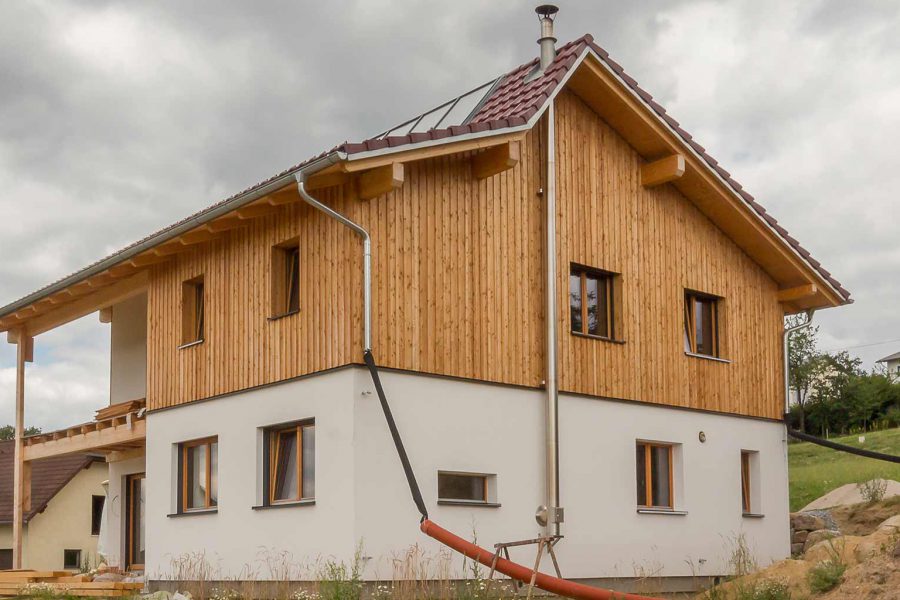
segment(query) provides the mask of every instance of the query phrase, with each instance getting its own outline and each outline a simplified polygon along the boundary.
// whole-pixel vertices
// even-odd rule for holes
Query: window
[[[182,284],[182,346],[204,341],[205,329],[205,311],[204,278],[200,276],[187,281]]]
[[[268,459],[267,464],[267,477],[268,505],[315,499],[315,426],[313,422],[306,421],[285,426],[274,427],[266,430]]]
[[[712,296],[691,292],[685,292],[685,333],[684,338],[685,352],[715,357],[719,357],[718,315],[719,311],[719,299]]]
[[[573,333],[589,335],[605,338],[612,339],[614,334],[613,329],[613,286],[614,274],[584,267],[572,265],[570,272],[570,311],[571,329]]]
[[[496,476],[487,474],[438,471],[438,503],[494,504],[495,500],[495,494],[494,489]]]
[[[63,569],[81,569],[81,549],[64,549],[64,562]]]
[[[748,513],[752,512],[751,507],[751,490],[750,467],[750,453],[743,451],[741,453],[741,470],[742,504],[742,509],[744,513]]]
[[[105,501],[105,496],[99,495],[92,495],[91,529],[91,535],[99,535],[101,527],[103,509]]]
[[[636,447],[637,491],[637,503],[640,507],[672,509],[674,505],[673,500],[673,446],[668,444],[662,444],[638,441]]]
[[[272,254],[272,314],[274,318],[291,314],[298,312],[300,308],[300,290],[299,286],[300,268],[300,256],[299,241],[295,239],[274,247]]]
[[[181,460],[180,495],[181,500],[180,505],[182,512],[211,509],[217,507],[217,454],[218,446],[216,437],[182,443],[180,447]]]
[[[13,561],[13,552],[11,548],[9,549],[0,549],[0,570],[7,570],[12,569]]]
[[[759,452],[751,450],[741,450],[741,460],[740,464],[741,472],[741,499],[742,513],[746,516],[761,517],[761,496],[759,486],[760,477],[759,472],[760,467],[759,462]]]

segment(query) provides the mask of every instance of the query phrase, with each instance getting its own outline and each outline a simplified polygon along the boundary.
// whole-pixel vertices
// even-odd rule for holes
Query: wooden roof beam
[[[308,191],[337,186],[345,184],[351,180],[351,176],[346,173],[340,172],[328,172],[330,173],[317,174],[310,176],[306,183],[305,187]],[[295,187],[293,190],[299,200],[299,193]]]
[[[791,288],[779,290],[777,298],[780,303],[788,303],[806,299],[816,295],[819,291],[817,284],[807,284]]]
[[[517,141],[510,141],[503,144],[495,146],[473,156],[471,160],[472,170],[473,175],[478,179],[484,179],[503,172],[516,166],[520,160],[520,143]]]
[[[685,159],[683,154],[674,154],[644,165],[641,168],[641,182],[643,187],[652,187],[671,182],[681,177],[685,172]]]
[[[266,202],[247,205],[236,210],[237,217],[242,220],[253,219],[266,216],[277,211],[279,206],[274,206]]]
[[[366,200],[374,198],[390,192],[402,186],[404,182],[404,167],[403,163],[397,162],[372,169],[361,174],[358,179],[358,192],[360,200]]]

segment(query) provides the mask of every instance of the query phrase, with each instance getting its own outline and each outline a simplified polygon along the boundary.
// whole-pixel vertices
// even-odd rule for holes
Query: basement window
[[[640,508],[674,509],[673,497],[673,467],[674,449],[673,445],[638,441],[636,445],[637,503]]]
[[[215,509],[217,505],[217,495],[218,491],[217,480],[218,446],[217,437],[211,437],[180,444],[180,475],[179,480],[180,512],[185,513]]]
[[[310,501],[315,498],[315,424],[311,421],[305,421],[270,428],[266,430],[267,469],[266,474],[267,504],[272,505]]]
[[[92,495],[91,526],[91,535],[99,535],[101,528],[103,509],[105,502],[105,496],[101,495]]]
[[[182,283],[182,347],[198,343],[204,341],[205,323],[205,305],[204,282],[203,276],[199,276]]]
[[[438,471],[438,504],[466,504],[496,506],[496,475],[475,473]]]
[[[569,290],[571,333],[592,336],[611,340],[614,336],[614,286],[615,274],[574,264],[570,267],[570,286]]]
[[[299,312],[300,308],[300,251],[298,239],[293,239],[273,247],[271,264],[272,298],[271,314],[273,319]]]
[[[81,569],[81,557],[82,551],[79,549],[64,549],[64,554],[63,569]]]
[[[685,327],[684,334],[685,353],[710,357],[720,357],[719,328],[720,298],[706,294],[686,290],[684,308]]]

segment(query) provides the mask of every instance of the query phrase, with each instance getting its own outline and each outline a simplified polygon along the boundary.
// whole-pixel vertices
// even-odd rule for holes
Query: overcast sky
[[[472,2],[303,1],[267,2],[176,1],[147,3],[51,1],[0,2],[0,305],[12,301],[151,232],[342,141],[362,139],[505,72],[537,55],[538,26],[532,3],[507,0]],[[589,32],[853,293],[855,305],[819,313],[822,349],[850,348],[871,366],[875,359],[900,349],[900,211],[895,191],[900,188],[900,5],[893,2],[749,0],[732,2],[561,1],[556,34],[562,43]],[[93,315],[36,339],[37,357],[27,376],[27,422],[47,430],[87,420],[108,400],[109,330]],[[13,422],[14,345],[0,344],[0,423]]]

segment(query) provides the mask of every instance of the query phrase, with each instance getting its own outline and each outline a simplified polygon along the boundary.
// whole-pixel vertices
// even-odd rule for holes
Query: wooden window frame
[[[98,536],[102,528],[102,519],[103,509],[105,505],[106,497],[105,495],[92,494],[91,499],[91,536]],[[99,514],[97,511],[97,504],[99,504]]]
[[[688,349],[686,353],[702,357],[721,358],[720,335],[720,306],[722,298],[717,296],[687,289],[684,294],[684,309],[685,329],[688,339]],[[712,329],[710,333],[712,337],[712,355],[698,351],[696,335],[696,304],[698,300],[710,302],[711,306],[711,315]]]
[[[643,498],[638,500],[638,508],[645,509],[674,510],[675,500],[674,477],[674,471],[675,467],[674,460],[674,444],[656,442],[636,441],[636,449],[639,445],[644,448],[645,487]],[[652,490],[653,479],[652,458],[652,448],[664,448],[668,450],[668,469],[669,503],[666,505],[653,503]]]
[[[305,420],[272,426],[264,429],[265,457],[265,506],[274,506],[315,501],[315,496],[303,496],[303,427],[315,427],[315,419],[305,419]],[[298,491],[296,498],[284,499],[275,499],[275,493],[277,481],[276,476],[276,469],[280,435],[286,432],[296,432],[297,472]]]
[[[571,296],[569,303],[570,334],[611,341],[615,339],[615,310],[614,306],[616,297],[615,290],[617,274],[612,272],[575,263],[570,263],[569,278],[576,275],[580,276],[581,320],[581,332],[575,329],[571,317]],[[592,276],[600,281],[604,282],[606,301],[606,334],[589,333],[589,328],[587,294],[587,276]]]
[[[192,346],[201,343],[205,340],[206,328],[206,292],[204,276],[200,275],[182,282],[182,300],[181,313],[182,323],[181,348]]]
[[[218,505],[217,499],[215,504],[211,504],[212,460],[212,453],[211,448],[213,443],[219,444],[217,435],[204,438],[179,443],[180,469],[179,486],[179,510],[182,514],[198,512],[205,512],[217,509]],[[206,483],[204,503],[204,507],[188,507],[188,459],[189,449],[206,446],[206,455],[205,465]]]
[[[743,514],[753,514],[752,497],[752,475],[751,462],[753,452],[741,450],[741,481],[742,503],[742,510]]]
[[[300,309],[300,259],[301,261],[299,238],[293,238],[272,247],[271,262],[271,303],[269,320],[276,320],[280,318],[299,313]],[[292,291],[296,287],[296,306],[292,306],[291,300],[293,296]]]
[[[452,476],[476,478],[482,478],[482,496],[480,500],[476,500],[460,498],[452,498],[442,497],[438,491],[437,498],[438,504],[466,504],[475,506],[482,505],[490,506],[494,504],[491,499],[491,480],[496,475],[484,473],[439,470],[437,484],[440,491],[440,480],[441,476]]]
[[[125,479],[126,483],[126,514],[127,518],[126,543],[126,568],[129,570],[144,570],[144,563],[136,563],[134,554],[135,534],[135,517],[132,503],[134,500],[134,488],[135,482],[139,482],[147,477],[145,473],[135,473],[126,475]],[[146,529],[146,518],[144,524]]]

